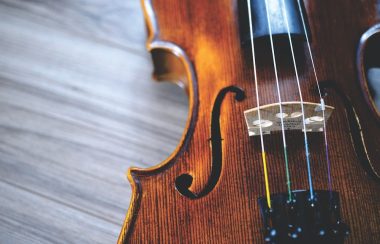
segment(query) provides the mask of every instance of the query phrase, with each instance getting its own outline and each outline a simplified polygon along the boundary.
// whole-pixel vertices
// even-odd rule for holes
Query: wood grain
[[[159,163],[173,151],[182,133],[187,115],[187,99],[183,92],[173,85],[152,83],[151,78],[152,67],[149,54],[145,50],[144,45],[146,37],[144,23],[139,1],[109,0],[64,0],[60,1],[36,0],[0,0],[0,196],[0,243],[115,243],[128,207],[131,191],[125,176],[126,170],[131,166],[147,167]]]
[[[257,199],[265,195],[264,180],[259,139],[248,137],[243,111],[257,106],[251,50],[242,46],[239,31],[238,9],[240,1],[222,0],[217,2],[200,0],[141,0],[145,7],[145,15],[151,35],[147,48],[154,53],[162,49],[176,54],[185,66],[194,66],[195,79],[188,79],[191,111],[186,129],[189,133],[184,136],[175,153],[160,165],[150,169],[131,169],[128,174],[133,188],[133,199],[118,243],[263,243],[263,224]],[[380,196],[379,191],[380,145],[379,134],[379,125],[369,109],[361,92],[356,67],[356,51],[361,35],[379,20],[376,0],[359,1],[355,0],[317,1],[304,0],[313,39],[312,47],[320,81],[330,86],[325,100],[327,104],[335,107],[335,112],[329,121],[327,134],[334,190],[340,193],[342,218],[351,227],[351,233],[345,243],[377,243],[380,238]],[[245,91],[246,97],[243,101],[237,101],[232,94],[226,96],[220,109],[220,136],[218,140],[222,144],[220,152],[221,175],[211,192],[201,197],[188,197],[175,187],[178,177],[186,174],[192,177],[184,184],[194,195],[201,194],[211,180],[214,151],[212,136],[215,129],[211,127],[215,102],[224,89],[232,86],[239,87]],[[262,39],[256,42],[256,55],[261,104],[269,104],[278,102],[269,41]],[[298,132],[286,134],[293,190],[309,189],[303,134]],[[265,136],[270,186],[273,194],[286,192],[285,165],[280,134]],[[279,73],[282,101],[300,100],[288,43],[276,39],[277,66]],[[322,133],[308,136],[314,188],[320,190],[328,189],[327,170]],[[311,63],[305,44],[297,46],[298,69],[304,101],[319,102]],[[178,73],[178,67],[174,66],[168,73]],[[187,76],[192,77],[188,69],[181,69],[187,71]],[[359,151],[358,146],[366,147]],[[282,237],[287,238],[285,232]]]

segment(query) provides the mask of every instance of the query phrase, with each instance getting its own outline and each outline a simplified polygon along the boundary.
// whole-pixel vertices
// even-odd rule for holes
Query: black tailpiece
[[[259,203],[265,227],[264,232],[266,242],[275,244],[284,243],[332,243],[336,244],[343,243],[345,238],[349,233],[349,227],[342,222],[340,214],[340,206],[339,195],[337,192],[323,191],[315,191],[314,199],[310,200],[310,191],[301,190],[292,192],[292,201],[289,201],[289,196],[285,193],[271,195],[272,209],[268,208],[266,198],[259,198]]]

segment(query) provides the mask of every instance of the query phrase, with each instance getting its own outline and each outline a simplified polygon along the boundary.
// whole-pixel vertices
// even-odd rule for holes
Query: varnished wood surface
[[[187,115],[187,100],[182,90],[168,84],[158,84],[151,81],[152,66],[150,56],[145,49],[145,28],[139,1],[113,0],[62,0],[58,1],[42,0],[0,0],[0,243],[115,243],[129,205],[131,189],[124,173],[131,166],[147,167],[159,163],[173,151],[182,133]]]
[[[263,225],[257,199],[265,195],[264,179],[259,138],[248,138],[243,111],[257,106],[251,51],[242,47],[238,27],[238,1],[223,0],[219,1],[171,0],[142,0],[146,7],[146,18],[151,31],[150,48],[171,50],[179,56],[186,66],[193,65],[196,78],[189,81],[191,113],[187,134],[173,155],[161,165],[149,170],[132,169],[128,175],[134,187],[134,197],[119,239],[119,243],[263,243]],[[325,100],[327,104],[335,107],[335,111],[328,125],[329,152],[333,182],[332,188],[340,193],[342,218],[351,227],[351,234],[346,243],[377,243],[380,238],[380,191],[379,178],[380,158],[379,150],[380,146],[379,133],[379,125],[368,107],[362,94],[356,68],[356,52],[361,35],[379,20],[376,0],[359,1],[355,0],[317,1],[304,0],[313,39],[312,47],[320,81],[330,85]],[[262,40],[256,50],[261,104],[270,104],[278,101],[269,43]],[[286,192],[286,181],[281,134],[265,136],[270,186],[272,193]],[[302,133],[287,133],[288,155],[292,180],[292,189],[309,189],[303,137]],[[276,44],[282,101],[293,101],[299,98],[289,46]],[[325,154],[322,134],[308,135],[314,188],[321,190],[328,188]],[[305,46],[300,46],[296,55],[304,102],[319,102],[311,64]],[[174,185],[179,175],[187,174],[193,178],[184,184],[196,196],[204,191],[210,181],[214,150],[219,150],[218,164],[222,165],[220,178],[209,194],[191,198],[181,195]],[[246,99],[238,102],[230,92],[222,103],[220,113],[220,135],[213,137],[212,119],[215,104],[220,92],[231,86],[237,86],[245,91]],[[221,148],[209,147],[216,140],[220,140]],[[177,44],[183,51],[172,47],[171,43]],[[167,68],[166,72],[178,72],[176,65],[173,71]]]

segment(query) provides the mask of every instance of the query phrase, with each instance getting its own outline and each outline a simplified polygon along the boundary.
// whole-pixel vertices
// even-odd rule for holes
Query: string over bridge
[[[281,117],[283,120],[285,130],[298,130],[303,131],[302,110],[301,108],[302,104],[301,102],[281,102],[282,110],[282,114],[280,111],[280,103],[275,103],[262,106],[247,110],[244,113],[248,129],[249,136],[255,136],[260,135],[260,124],[262,129],[263,134],[269,134],[272,132],[281,131]],[[324,121],[329,119],[334,109],[334,107],[318,103],[303,102],[305,116],[306,132],[324,132]],[[258,112],[260,109],[261,120],[259,119]],[[324,110],[324,117],[323,114],[323,108]]]

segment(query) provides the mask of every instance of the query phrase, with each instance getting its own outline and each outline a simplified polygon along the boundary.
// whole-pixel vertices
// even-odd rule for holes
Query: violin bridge
[[[298,130],[303,131],[303,120],[301,102],[282,102],[282,114],[280,111],[280,103],[276,103],[262,106],[260,106],[260,112],[261,122],[259,118],[258,107],[244,111],[245,119],[247,124],[249,136],[255,136],[260,135],[260,123],[263,134],[270,134],[270,133],[282,130],[281,117],[283,118],[284,128],[286,130]],[[303,102],[305,117],[306,132],[323,132],[324,125],[324,121],[329,119],[335,107],[333,107],[318,103]],[[324,118],[323,115],[323,108],[324,110]]]

